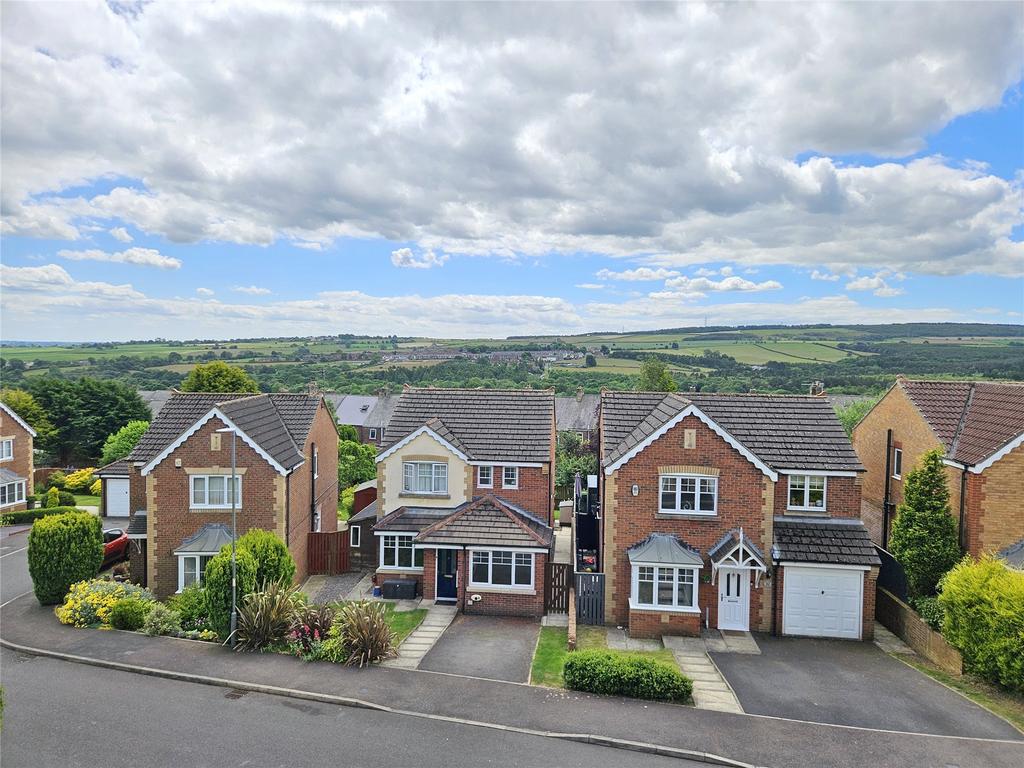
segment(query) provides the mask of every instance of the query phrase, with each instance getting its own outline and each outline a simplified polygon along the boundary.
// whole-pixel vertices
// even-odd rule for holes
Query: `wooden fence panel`
[[[594,625],[604,625],[604,599],[605,573],[575,573],[575,584],[577,622],[581,624]]]
[[[335,532],[309,532],[307,545],[308,570],[310,575],[337,575],[350,570],[350,557],[348,537],[343,530]]]
[[[550,562],[546,564],[545,583],[545,613],[568,613],[568,608],[571,567],[570,563],[560,563]]]

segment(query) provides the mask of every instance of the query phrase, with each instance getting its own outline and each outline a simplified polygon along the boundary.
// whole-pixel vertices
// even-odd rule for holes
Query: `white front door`
[[[747,631],[749,627],[749,586],[750,578],[748,570],[721,568],[718,575],[719,585],[718,628],[724,630],[736,630]]]
[[[129,480],[125,478],[108,478],[104,483],[106,491],[105,506],[105,514],[110,517],[126,517],[130,516],[129,491]]]

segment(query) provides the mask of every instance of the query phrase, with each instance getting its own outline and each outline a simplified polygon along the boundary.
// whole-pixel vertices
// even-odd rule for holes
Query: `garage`
[[[128,517],[130,513],[129,494],[129,478],[106,478],[103,484],[105,491],[105,514],[110,517]]]
[[[860,639],[862,622],[864,569],[856,568],[800,567],[788,566],[784,568],[783,586],[783,634],[792,635]]]

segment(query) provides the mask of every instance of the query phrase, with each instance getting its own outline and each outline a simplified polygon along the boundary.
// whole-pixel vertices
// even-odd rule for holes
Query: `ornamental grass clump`
[[[339,644],[333,648],[333,660],[342,661],[348,665],[357,665],[361,667],[380,662],[398,655],[395,643],[395,637],[387,618],[387,609],[383,603],[367,601],[357,601],[343,604],[338,611],[328,640],[336,640]]]
[[[293,618],[288,638],[289,650],[295,655],[307,661],[317,660],[323,658],[323,644],[327,640],[335,618],[335,609],[329,605],[305,604],[298,608]]]
[[[660,661],[634,654],[623,654],[610,651],[591,650],[587,651],[576,651],[570,654],[563,667],[563,675],[567,688],[599,694],[627,696],[635,698],[666,701],[684,702],[690,699],[692,692],[692,681],[678,670]]]
[[[269,584],[265,590],[245,595],[239,606],[235,649],[239,651],[258,651],[284,642],[291,630],[295,616],[301,604],[298,588],[274,582]]]
[[[99,579],[76,582],[72,585],[62,605],[55,608],[55,613],[60,623],[82,628],[92,626],[111,627],[111,613],[115,605],[124,598],[134,598],[140,601],[152,603],[156,600],[150,591],[135,584]]]

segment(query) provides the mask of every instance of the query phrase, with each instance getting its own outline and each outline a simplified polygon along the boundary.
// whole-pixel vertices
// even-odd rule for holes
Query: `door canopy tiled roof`
[[[791,469],[817,469],[827,471],[863,471],[862,466],[830,403],[824,397],[746,394],[618,392],[606,391],[602,396],[602,459],[605,466],[613,464],[648,439],[689,406],[694,406],[764,464],[776,470]]]
[[[204,525],[193,535],[184,539],[180,545],[173,551],[175,555],[194,553],[219,553],[223,546],[231,544],[233,539],[230,528],[226,524],[218,523],[209,523]]]
[[[519,507],[491,494],[461,505],[447,516],[421,531],[416,538],[416,543],[428,545],[449,545],[479,547],[512,547],[549,548],[553,539],[553,530],[542,521]]]
[[[772,557],[775,562],[798,562],[845,565],[879,566],[880,559],[864,525],[859,519],[829,519],[776,517],[774,521]]]
[[[384,448],[388,448],[434,420],[433,430],[443,429],[448,440],[472,460],[517,463],[550,462],[554,436],[554,398],[552,390],[512,390],[409,388],[400,396],[385,431]]]
[[[704,564],[700,552],[690,546],[679,537],[672,534],[652,533],[645,539],[633,545],[627,549],[627,554],[631,563],[670,565],[692,565],[700,567]]]
[[[897,382],[944,446],[948,457],[963,464],[972,465],[980,463],[1024,434],[1024,383],[909,380],[901,378]]]

